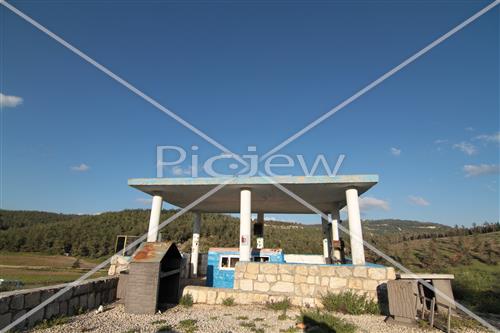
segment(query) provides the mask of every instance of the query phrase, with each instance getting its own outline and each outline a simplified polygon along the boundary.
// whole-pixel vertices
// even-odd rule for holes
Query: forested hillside
[[[98,258],[112,253],[117,235],[142,235],[148,230],[149,210],[136,210],[104,213],[99,215],[70,215],[31,211],[14,211],[0,210],[0,251],[25,252],[36,252]],[[475,230],[457,227],[453,228],[435,223],[399,220],[376,220],[374,221],[363,221],[363,230],[365,239],[384,249],[389,250],[385,245],[399,243],[407,240],[470,234],[500,230],[498,224],[489,224],[479,227]],[[322,238],[320,225],[306,225],[288,222],[266,221],[265,236],[266,247],[282,247],[286,253],[322,253]],[[221,214],[204,214],[201,233],[201,250],[206,251],[209,247],[216,246],[224,247],[238,246],[239,232],[239,220],[233,216]],[[162,230],[163,239],[173,240],[185,251],[189,251],[192,232],[193,214],[185,213]],[[176,210],[164,210],[161,217],[163,221],[175,214]],[[372,261],[380,260],[371,253],[366,253]],[[349,237],[344,237],[348,249]],[[347,221],[341,224],[348,227]]]

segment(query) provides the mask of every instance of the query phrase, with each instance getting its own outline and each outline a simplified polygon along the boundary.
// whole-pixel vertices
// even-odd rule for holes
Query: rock
[[[363,280],[358,278],[352,278],[348,280],[348,288],[353,289],[362,289],[363,287]]]
[[[9,309],[9,305],[11,297],[3,297],[1,298],[0,299],[0,314],[6,313]]]
[[[347,283],[347,279],[343,278],[335,277],[331,277],[330,280],[329,287],[333,289],[343,288],[345,287]]]
[[[277,274],[278,272],[278,268],[277,264],[267,263],[266,264],[262,264],[260,267],[260,272],[266,274]]]
[[[308,275],[308,267],[304,265],[297,265],[295,269],[295,273],[297,274],[304,275]]]
[[[254,290],[257,291],[265,292],[269,291],[270,287],[270,284],[266,282],[254,282]]]
[[[352,276],[352,269],[350,268],[341,266],[336,269],[337,276],[342,277],[348,277]]]
[[[259,269],[260,265],[259,263],[255,263],[249,262],[251,263],[247,263],[246,272],[249,273],[253,274],[257,274],[259,273]]]
[[[365,267],[354,267],[353,272],[353,276],[356,277],[361,277],[366,278],[367,276],[367,268]]]
[[[252,291],[253,289],[253,281],[249,279],[242,279],[244,280],[240,280],[240,289],[243,290],[248,291]]]
[[[24,305],[24,295],[22,294],[19,294],[12,296],[10,303],[10,308],[15,310],[19,310],[23,309]]]
[[[283,293],[290,293],[294,291],[294,284],[290,282],[277,281],[271,288],[271,291]]]
[[[386,279],[386,269],[384,268],[369,268],[368,271],[368,277],[374,280],[382,280]]]

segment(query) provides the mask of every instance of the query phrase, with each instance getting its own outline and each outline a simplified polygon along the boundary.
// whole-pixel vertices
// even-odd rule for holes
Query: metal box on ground
[[[387,282],[387,289],[389,304],[390,318],[397,322],[411,325],[416,323],[417,311],[418,301],[419,303],[417,281],[405,280],[391,280]]]

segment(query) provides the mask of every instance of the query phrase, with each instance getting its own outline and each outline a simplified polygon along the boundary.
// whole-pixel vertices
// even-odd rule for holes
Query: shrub
[[[287,320],[288,318],[287,314],[285,313],[287,312],[284,312],[278,316],[278,320],[282,321],[283,320]]]
[[[277,311],[282,311],[286,312],[291,306],[291,302],[289,298],[288,298],[283,299],[283,300],[275,302],[267,302],[266,304],[267,308]]]
[[[235,303],[235,299],[232,297],[227,297],[222,300],[222,304],[225,306],[233,306]]]
[[[329,292],[321,297],[321,301],[325,309],[329,311],[336,311],[338,312],[356,315],[363,314],[379,314],[380,312],[379,308],[377,303],[370,299],[365,295],[358,295],[350,291],[347,291],[336,294]]]
[[[179,304],[185,307],[191,307],[193,304],[193,299],[192,295],[188,293],[188,294],[182,296],[179,301]]]
[[[251,329],[257,328],[256,327],[255,323],[251,322],[247,322],[243,321],[238,324],[242,327],[245,327]]]
[[[54,317],[50,319],[46,319],[36,325],[36,329],[45,329],[56,326],[65,324],[69,322],[70,321],[68,317],[62,316],[58,316],[60,317]]]
[[[255,333],[265,333],[265,330],[262,328],[251,328],[250,330]]]
[[[158,333],[169,332],[173,331],[173,330],[172,326],[168,325],[163,325],[158,328],[156,332]],[[140,332],[138,331],[133,331],[136,332]]]
[[[300,321],[305,325],[307,329],[316,332],[323,332],[327,333],[331,332],[342,333],[354,333],[358,327],[342,319],[327,313],[318,311],[308,311],[306,312],[302,312],[300,317]]]
[[[187,319],[179,322],[179,325],[178,325],[181,330],[186,333],[191,333],[196,332],[197,328],[196,324],[197,322],[197,320],[191,319]]]

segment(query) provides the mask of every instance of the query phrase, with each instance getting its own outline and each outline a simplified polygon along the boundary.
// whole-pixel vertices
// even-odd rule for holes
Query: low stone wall
[[[355,266],[339,265],[318,265],[296,264],[284,264],[240,262],[236,264],[235,273],[234,289],[245,291],[281,294],[292,297],[313,298],[318,298],[330,291],[336,293],[346,290],[351,290],[360,294],[366,294],[374,300],[379,298],[377,292],[385,288],[388,280],[396,279],[394,268],[388,267]]]
[[[282,294],[265,292],[247,291],[238,290],[226,288],[218,288],[199,286],[190,286],[185,287],[182,294],[185,295],[190,294],[193,298],[193,302],[199,304],[222,304],[224,299],[233,298],[235,304],[241,304],[245,305],[250,304],[265,304],[268,302],[277,302],[285,299],[289,299],[292,305],[302,307],[321,307],[322,305],[319,299],[307,297],[291,296]]]
[[[17,326],[17,329],[30,328],[45,319],[49,319],[53,317],[73,315],[81,311],[96,308],[102,304],[113,302],[116,298],[116,293],[118,277],[105,277],[86,281],[79,285],[71,288],[64,294],[31,316],[22,323]],[[59,285],[50,286],[39,288],[19,290],[10,292],[0,293],[0,330],[68,285],[62,284]]]

